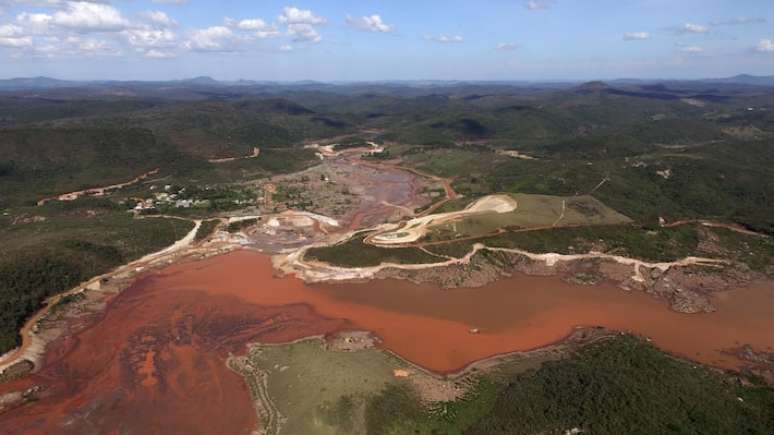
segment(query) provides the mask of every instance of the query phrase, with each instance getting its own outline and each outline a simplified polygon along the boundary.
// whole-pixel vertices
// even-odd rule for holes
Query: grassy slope
[[[426,253],[418,249],[412,248],[381,248],[363,243],[363,237],[356,237],[336,245],[310,249],[306,254],[307,258],[345,267],[362,267],[375,266],[381,263],[415,264],[428,263],[436,263],[445,260]]]
[[[517,209],[508,213],[486,213],[453,220],[437,225],[430,226],[430,230],[425,240],[433,242],[490,235],[503,228],[508,229],[523,229],[555,226],[602,225],[611,225],[628,223],[629,219],[606,206],[591,196],[564,197],[545,195],[521,194],[512,194],[518,205]]]
[[[368,397],[378,394],[387,385],[399,382],[393,375],[393,369],[406,367],[405,363],[391,354],[375,349],[371,349],[349,352],[326,350],[320,341],[312,339],[281,346],[268,346],[253,350],[249,357],[252,364],[268,373],[268,395],[288,422],[282,426],[282,433],[303,435],[320,434],[362,433],[365,425],[364,412]]]
[[[199,241],[207,238],[212,235],[215,230],[221,222],[217,219],[211,219],[202,221],[200,226],[196,233],[195,237],[195,241]]]
[[[40,198],[96,186],[101,186],[128,181],[149,170],[173,164],[180,156],[171,146],[159,140],[149,131],[144,129],[107,127],[70,128],[26,127],[24,128],[0,129],[0,197],[0,205],[5,204],[33,203]]]
[[[488,246],[508,248],[517,248],[537,253],[555,252],[564,254],[583,253],[594,250],[651,261],[673,261],[694,253],[698,243],[698,236],[694,227],[688,226],[650,231],[636,226],[600,226],[596,227],[564,228],[523,232],[508,233],[480,240]],[[465,241],[429,247],[432,252],[455,256],[468,252],[476,241]]]

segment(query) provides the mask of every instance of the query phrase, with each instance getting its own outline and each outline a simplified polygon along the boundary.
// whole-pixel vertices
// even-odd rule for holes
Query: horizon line
[[[380,83],[407,83],[428,82],[451,83],[532,83],[536,84],[592,82],[599,81],[605,82],[626,81],[642,81],[647,82],[670,81],[702,81],[725,80],[742,77],[757,78],[774,78],[774,75],[756,75],[745,73],[740,73],[734,75],[719,77],[709,77],[677,78],[672,77],[648,78],[637,77],[595,78],[537,79],[451,79],[429,78],[401,79],[373,79],[351,80],[331,80],[309,79],[287,80],[255,79],[246,78],[230,79],[218,79],[209,75],[192,76],[181,78],[153,79],[112,79],[108,78],[94,79],[68,79],[45,75],[35,76],[16,76],[0,78],[0,81],[27,80],[45,79],[63,82],[81,83],[85,84],[92,83],[129,82],[149,83],[160,82],[188,82],[200,79],[226,84],[243,82],[266,83],[295,84],[307,82],[323,84],[357,84]]]

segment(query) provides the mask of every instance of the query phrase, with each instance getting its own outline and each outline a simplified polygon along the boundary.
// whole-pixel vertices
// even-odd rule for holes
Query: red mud
[[[50,395],[37,403],[0,415],[0,427],[12,433],[246,433],[256,422],[244,383],[223,364],[228,352],[242,352],[246,341],[278,342],[348,328],[371,330],[383,339],[382,345],[407,359],[437,372],[453,372],[476,360],[506,352],[536,348],[563,339],[576,325],[599,326],[631,331],[651,337],[658,346],[670,352],[724,368],[738,368],[742,362],[721,351],[745,344],[770,352],[774,347],[774,288],[766,284],[717,296],[718,313],[689,315],[672,312],[663,304],[640,292],[627,293],[610,285],[572,286],[555,278],[518,276],[478,289],[441,290],[400,281],[385,280],[359,284],[309,286],[294,278],[274,278],[269,259],[262,254],[240,251],[202,261],[175,265],[142,280],[115,298],[95,326],[77,335],[69,343],[58,343],[41,373],[15,383],[15,389],[34,384],[47,385]],[[471,334],[470,328],[479,328],[481,333]]]
[[[68,339],[50,345],[43,370],[29,377],[0,387],[0,394],[39,385],[46,387],[40,401],[0,414],[0,434],[219,434],[247,434],[256,427],[257,421],[247,389],[241,377],[227,368],[225,361],[229,353],[244,353],[244,344],[255,341],[282,342],[330,332],[349,326],[345,321],[323,319],[307,306],[264,307],[254,305],[226,293],[196,291],[194,284],[168,288],[164,281],[168,277],[182,277],[169,270],[158,277],[145,278],[112,299],[103,315],[89,328]]]
[[[363,202],[359,208],[350,217],[342,220],[349,221],[346,228],[353,230],[375,226],[386,221],[396,213],[396,207],[405,207],[411,210],[423,204],[425,200],[420,197],[421,192],[427,185],[426,178],[406,169],[385,165],[374,164],[362,161],[357,155],[346,155],[338,158],[331,163],[335,165],[357,165],[361,174],[356,176],[357,183],[363,190],[369,194],[369,199]]]

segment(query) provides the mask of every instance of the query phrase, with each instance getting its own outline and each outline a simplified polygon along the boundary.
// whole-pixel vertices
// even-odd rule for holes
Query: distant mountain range
[[[0,80],[0,89],[23,89],[46,88],[68,87],[79,86],[78,82],[76,82],[61,80],[45,77],[33,77],[29,78],[13,78]]]
[[[119,81],[113,80],[91,81],[71,81],[45,77],[39,77],[0,79],[0,91],[16,91],[70,88],[106,88],[127,87],[142,88],[166,86],[171,87],[213,88],[239,86],[272,86],[314,88],[325,88],[349,86],[363,87],[372,86],[389,86],[425,88],[472,85],[540,87],[551,88],[575,87],[580,85],[581,89],[592,90],[608,85],[615,86],[662,86],[668,84],[684,83],[715,85],[719,84],[732,85],[774,87],[774,76],[757,76],[741,74],[725,78],[683,80],[669,79],[617,79],[604,82],[598,81],[587,82],[577,81],[553,82],[527,81],[472,81],[412,80],[342,82],[299,81],[289,82],[244,80],[228,81],[219,81],[209,76],[201,76],[188,79],[163,81]]]
[[[774,76],[756,76],[744,74],[740,74],[729,78],[725,78],[712,80],[707,81],[714,82],[724,83],[743,84],[761,86],[774,86]]]

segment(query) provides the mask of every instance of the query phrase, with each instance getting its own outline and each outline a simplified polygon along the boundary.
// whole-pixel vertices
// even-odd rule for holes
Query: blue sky
[[[101,1],[38,0],[0,0],[0,78],[43,75],[69,79],[171,79],[208,75],[218,79],[295,80],[541,80],[637,78],[690,78],[727,76],[740,73],[774,74],[774,0],[439,0],[350,0],[293,2],[260,0],[207,1],[203,0],[123,0]]]

